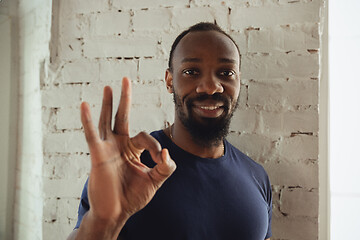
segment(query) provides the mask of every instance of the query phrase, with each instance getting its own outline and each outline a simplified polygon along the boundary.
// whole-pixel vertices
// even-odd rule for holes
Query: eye
[[[224,70],[220,72],[219,75],[221,76],[230,77],[235,75],[235,71],[231,70]]]
[[[183,69],[183,74],[188,75],[199,75],[199,71],[194,69],[185,69],[184,71]]]

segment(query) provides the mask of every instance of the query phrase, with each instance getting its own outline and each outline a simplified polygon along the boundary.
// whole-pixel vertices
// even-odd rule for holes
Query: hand
[[[95,218],[104,221],[116,223],[130,216],[144,207],[152,198],[157,190],[170,175],[174,172],[176,167],[175,163],[171,160],[167,149],[161,149],[161,146],[156,139],[146,133],[142,132],[132,138],[129,137],[129,116],[131,101],[131,86],[128,78],[124,78],[122,84],[122,89],[120,102],[115,119],[114,129],[111,129],[112,111],[112,90],[109,86],[104,88],[103,100],[99,123],[99,134],[98,134],[91,117],[89,105],[84,102],[81,106],[81,120],[84,127],[86,139],[90,150],[91,162],[91,168],[88,186],[88,194],[90,205],[90,209],[89,213]],[[154,168],[149,168],[140,162],[140,155],[145,149],[149,151],[152,158],[157,164]]]

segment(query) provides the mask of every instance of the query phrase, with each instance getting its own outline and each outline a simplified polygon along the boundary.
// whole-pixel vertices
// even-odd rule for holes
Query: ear
[[[171,72],[170,69],[167,69],[165,75],[165,80],[167,89],[169,93],[173,93],[173,77]]]

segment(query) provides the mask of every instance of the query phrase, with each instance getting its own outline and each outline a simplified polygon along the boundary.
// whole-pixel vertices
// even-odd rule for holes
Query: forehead
[[[198,32],[191,32],[184,36],[179,43],[174,52],[173,59],[174,66],[178,64],[185,58],[214,59],[225,58],[235,60],[236,63],[239,64],[240,59],[238,51],[235,45],[230,38],[223,34],[219,32],[215,31],[200,31]]]

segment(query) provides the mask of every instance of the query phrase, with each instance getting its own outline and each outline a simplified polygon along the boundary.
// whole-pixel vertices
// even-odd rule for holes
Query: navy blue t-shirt
[[[262,166],[252,160],[225,140],[225,155],[216,159],[205,159],[191,154],[183,150],[176,145],[160,130],[150,134],[157,139],[163,148],[167,148],[177,167],[175,171],[157,192],[147,206],[128,219],[119,236],[122,240],[141,240],[146,239],[169,240],[202,240],[206,239],[217,240],[231,239],[262,240],[271,237],[272,195],[270,183],[267,175]],[[81,197],[78,213],[78,221],[75,228],[79,227],[83,216],[89,209],[87,193],[87,181]],[[141,157],[141,162],[152,168],[155,164],[152,160],[149,153],[145,151]]]

